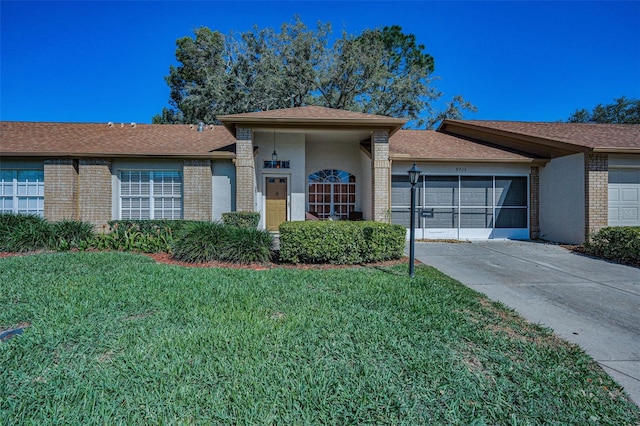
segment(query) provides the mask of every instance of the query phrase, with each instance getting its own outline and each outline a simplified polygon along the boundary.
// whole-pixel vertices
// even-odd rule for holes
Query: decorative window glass
[[[264,160],[263,164],[263,168],[268,169],[281,169],[279,168],[289,169],[290,167],[290,161],[288,160]]]
[[[120,195],[121,219],[182,219],[182,173],[177,171],[121,171],[120,176]]]
[[[355,176],[345,171],[333,169],[325,169],[311,174],[308,179],[309,185],[309,212],[323,219],[329,218],[348,219],[351,212],[355,211],[356,199],[356,180]]]
[[[44,170],[0,170],[0,212],[6,213],[23,214],[31,214],[44,216]]]

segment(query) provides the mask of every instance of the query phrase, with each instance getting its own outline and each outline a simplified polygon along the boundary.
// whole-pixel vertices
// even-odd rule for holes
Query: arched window
[[[311,174],[308,179],[309,189],[308,193],[309,197],[309,211],[321,218],[337,217],[341,219],[348,219],[350,213],[355,210],[356,194],[356,181],[355,176],[343,170],[329,169],[325,169]]]

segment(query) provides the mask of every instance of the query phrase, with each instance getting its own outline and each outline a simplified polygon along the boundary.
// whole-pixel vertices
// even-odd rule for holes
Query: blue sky
[[[334,32],[360,33],[363,29],[398,24],[405,33],[413,33],[435,59],[437,80],[435,84],[446,100],[459,93],[477,106],[479,111],[465,116],[471,119],[553,121],[564,119],[578,108],[591,108],[599,103],[609,103],[621,95],[640,99],[640,1],[614,2],[498,2],[360,1],[318,2],[311,1],[159,2],[144,1],[59,2],[11,1],[1,0],[0,8],[0,119],[16,121],[105,122],[129,122],[146,123],[168,103],[169,90],[164,80],[170,64],[175,64],[175,40],[193,34],[193,29],[203,26],[226,33],[247,31],[254,25],[261,27],[277,27],[297,14],[310,27],[319,21],[332,23]]]

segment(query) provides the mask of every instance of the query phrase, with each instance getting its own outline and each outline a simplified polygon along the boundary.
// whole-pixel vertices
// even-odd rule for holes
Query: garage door
[[[608,205],[608,222],[610,226],[640,226],[640,170],[636,169],[610,169],[609,174]]]

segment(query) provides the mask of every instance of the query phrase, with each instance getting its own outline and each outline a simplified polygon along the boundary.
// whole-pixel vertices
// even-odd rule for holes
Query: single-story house
[[[50,220],[75,219],[91,222],[100,230],[107,230],[107,222],[114,219],[179,219],[218,220],[227,211],[260,211],[261,227],[275,231],[283,221],[311,218],[389,221],[409,226],[410,216],[408,170],[414,162],[423,172],[417,187],[417,237],[457,239],[528,238],[573,243],[583,242],[591,232],[608,225],[640,225],[640,125],[622,125],[445,120],[436,131],[402,129],[403,119],[312,106],[220,116],[221,125],[160,125],[17,122],[0,122],[0,211],[39,214]]]

